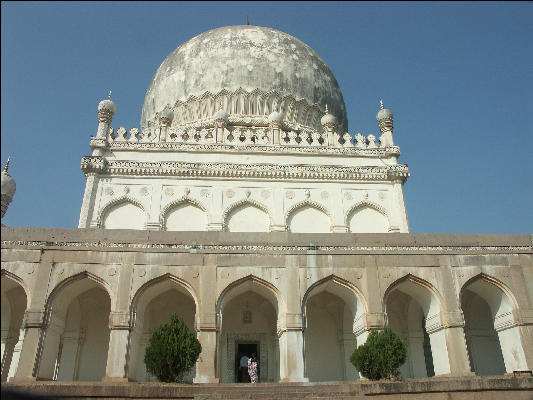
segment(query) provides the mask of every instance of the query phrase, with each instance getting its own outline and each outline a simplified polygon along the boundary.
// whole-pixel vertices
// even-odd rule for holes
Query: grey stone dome
[[[14,179],[13,179],[5,170],[1,172],[1,194],[2,196],[6,196],[10,198],[13,197],[14,194],[16,190],[16,184]]]
[[[376,119],[379,121],[385,119],[393,118],[393,113],[388,109],[384,108],[379,110],[376,116]]]
[[[105,99],[101,101],[98,106],[98,111],[105,111],[109,112],[113,114],[116,112],[116,106],[114,102],[112,100],[108,99]]]
[[[327,103],[330,112],[337,117],[339,125],[346,131],[348,126],[344,101],[340,88],[333,74],[327,65],[314,50],[301,41],[292,36],[271,28],[245,25],[222,27],[205,32],[191,39],[174,50],[163,62],[155,74],[147,91],[141,117],[141,127],[147,126],[149,121],[156,121],[156,114],[162,111],[167,105],[172,108],[178,101],[185,102],[192,96],[199,98],[207,92],[214,95],[222,90],[235,91],[240,88],[250,93],[257,89],[265,93],[275,91],[284,96],[293,96],[296,101],[304,100],[310,105],[317,105],[322,111]],[[217,103],[212,115],[220,108]]]

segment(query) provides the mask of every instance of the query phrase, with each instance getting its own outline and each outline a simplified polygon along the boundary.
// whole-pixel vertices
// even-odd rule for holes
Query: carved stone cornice
[[[208,151],[217,152],[246,153],[266,153],[299,154],[338,155],[377,158],[384,158],[392,156],[400,157],[400,146],[389,146],[377,148],[335,147],[280,146],[270,145],[237,145],[215,144],[190,144],[171,142],[112,142],[107,144],[110,150],[163,151],[173,151],[204,152]],[[97,147],[93,145],[93,137],[91,140],[91,147]]]
[[[390,181],[398,179],[404,180],[408,178],[409,172],[407,165],[402,164],[386,166],[355,166],[351,167],[337,166],[311,165],[248,164],[175,162],[167,161],[158,162],[117,160],[105,160],[101,157],[83,157],[81,164],[82,171],[86,174],[92,172],[115,175],[154,176],[169,176],[203,178],[239,178],[248,179],[252,178],[281,180],[288,179],[342,181]]]
[[[307,245],[282,245],[260,244],[255,245],[239,244],[232,245],[222,244],[194,244],[140,243],[89,241],[36,241],[14,240],[2,240],[0,244],[3,249],[13,248],[50,249],[64,248],[76,250],[83,249],[95,249],[113,251],[119,249],[126,249],[130,251],[152,251],[189,252],[193,248],[196,252],[251,253],[265,253],[279,254],[283,252],[296,252],[300,254],[307,254],[311,247]],[[312,251],[329,253],[336,252],[343,254],[466,254],[479,254],[506,255],[516,253],[533,254],[533,246],[440,246],[436,245],[404,246],[383,245],[369,246],[358,245],[350,246],[318,245],[320,246],[312,246]]]
[[[81,169],[85,175],[92,173],[103,173],[106,168],[106,161],[103,157],[97,156],[92,156],[90,157],[82,157],[81,164]]]

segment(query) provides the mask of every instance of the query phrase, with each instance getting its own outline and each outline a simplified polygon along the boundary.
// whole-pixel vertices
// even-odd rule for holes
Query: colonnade
[[[465,283],[451,300],[424,279],[408,274],[389,285],[380,304],[370,304],[361,289],[351,282],[332,274],[309,285],[302,296],[285,293],[264,277],[249,275],[231,282],[215,297],[207,286],[198,292],[188,281],[170,273],[150,279],[134,293],[130,293],[127,273],[119,279],[125,284],[113,290],[108,282],[87,271],[62,280],[45,298],[38,292],[29,292],[22,279],[2,269],[2,379],[80,381],[148,381],[156,379],[146,372],[143,357],[150,335],[157,326],[169,320],[171,314],[177,313],[196,334],[202,346],[202,352],[195,368],[186,376],[186,380],[197,382],[233,382],[237,379],[236,362],[240,356],[239,346],[245,344],[256,346],[260,363],[261,381],[332,381],[356,379],[360,376],[348,360],[354,349],[365,342],[371,330],[390,326],[408,346],[408,359],[401,369],[403,378],[477,374],[481,375],[502,374],[531,369],[528,359],[532,344],[528,342],[527,328],[515,318],[519,313],[512,293],[499,281],[482,273]],[[217,269],[203,271],[216,279]],[[40,295],[42,308],[34,308]]]

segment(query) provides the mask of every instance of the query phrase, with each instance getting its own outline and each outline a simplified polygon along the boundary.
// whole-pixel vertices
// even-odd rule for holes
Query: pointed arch
[[[308,207],[312,208],[321,212],[325,214],[328,218],[329,225],[329,229],[331,232],[332,220],[331,214],[327,208],[321,204],[316,202],[309,199],[305,199],[305,200],[298,202],[290,207],[285,214],[285,222],[286,230],[290,232],[290,223],[294,214],[299,210]]]
[[[275,298],[275,304],[273,304],[278,314],[287,312],[285,302],[281,293],[273,284],[252,274],[236,280],[228,284],[222,291],[218,297],[216,305],[217,316],[221,314],[225,305],[233,298],[240,293],[227,297],[234,289],[246,284],[252,285],[256,285],[262,290],[263,294],[270,293],[270,295],[266,297],[271,301]]]
[[[24,291],[26,298],[26,309],[28,308],[31,303],[31,301],[30,292],[26,283],[22,278],[15,274],[4,269],[2,269],[0,273],[0,277],[4,279],[4,277],[13,281],[20,285]]]
[[[390,218],[389,214],[385,208],[373,202],[367,200],[363,200],[358,202],[351,206],[345,214],[344,219],[345,225],[348,226],[350,216],[355,212],[362,208],[367,207],[372,209],[383,215],[387,220],[390,226]]]
[[[305,316],[305,310],[306,304],[310,297],[312,297],[314,291],[323,285],[327,285],[330,281],[331,282],[353,293],[353,294],[358,302],[362,307],[362,309],[354,310],[352,305],[350,308],[352,312],[354,317],[362,312],[365,313],[368,311],[368,305],[366,300],[359,288],[350,282],[333,274],[330,275],[321,279],[309,286],[304,295],[302,299],[301,307],[302,311],[302,315]],[[346,303],[346,304],[350,305],[349,300],[343,297],[344,296],[340,296]]]
[[[444,303],[442,295],[440,293],[432,284],[425,280],[410,273],[408,273],[390,284],[385,291],[382,304],[383,308],[383,311],[386,311],[386,306],[388,298],[391,292],[398,288],[402,283],[410,282],[427,290],[437,302],[432,304],[431,299],[425,299],[420,296],[420,293],[410,293],[410,296],[419,302],[423,309],[426,315],[432,315],[429,311],[434,311],[437,306],[440,314],[440,308]]]
[[[118,205],[125,204],[129,203],[137,207],[141,210],[144,215],[145,221],[145,225],[148,214],[146,208],[141,202],[131,196],[127,195],[124,195],[117,198],[113,199],[109,201],[102,207],[101,206],[100,212],[97,219],[97,228],[103,228],[103,224],[106,216],[112,208]]]
[[[228,217],[234,211],[240,207],[245,205],[249,205],[253,207],[257,208],[266,213],[269,219],[269,223],[270,227],[273,224],[272,215],[270,211],[267,206],[253,199],[247,198],[248,199],[243,199],[234,203],[227,207],[223,213],[222,218],[224,230],[227,230]]]
[[[506,295],[510,302],[513,309],[518,309],[518,303],[514,294],[510,288],[502,282],[496,278],[489,275],[485,273],[481,272],[470,278],[463,284],[461,288],[459,294],[459,298],[461,302],[465,290],[469,288],[467,287],[478,279],[488,283],[494,286],[502,291]]]
[[[76,282],[86,278],[94,282],[106,292],[111,302],[111,306],[112,310],[115,303],[113,293],[109,285],[105,280],[98,276],[90,272],[86,271],[83,271],[74,275],[64,279],[55,286],[47,297],[45,304],[45,312],[49,313],[54,302],[56,298],[62,291],[65,288]]]
[[[207,209],[203,204],[203,203],[185,194],[184,196],[172,201],[165,206],[162,210],[159,218],[160,222],[161,230],[166,230],[166,222],[169,212],[175,208],[185,204],[189,204],[198,208],[204,212],[206,216],[208,225],[211,221],[211,217]]]
[[[198,298],[194,289],[188,282],[170,273],[166,273],[162,275],[152,279],[142,285],[135,293],[130,303],[130,312],[133,318],[138,306],[139,300],[142,296],[148,289],[166,281],[170,281],[174,283],[186,291],[188,295],[192,298],[195,304],[195,311],[198,316],[199,310],[199,305]]]

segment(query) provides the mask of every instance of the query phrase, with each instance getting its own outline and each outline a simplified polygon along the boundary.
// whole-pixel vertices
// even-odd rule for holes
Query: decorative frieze
[[[374,181],[391,181],[399,179],[406,180],[409,175],[408,167],[404,164],[381,166],[356,166],[352,167],[313,165],[248,164],[212,163],[196,163],[164,161],[160,162],[140,161],[105,160],[101,157],[82,157],[81,170],[86,174],[96,171],[108,174],[146,176],[170,176],[204,178],[210,177],[233,178],[300,179],[311,180]]]

